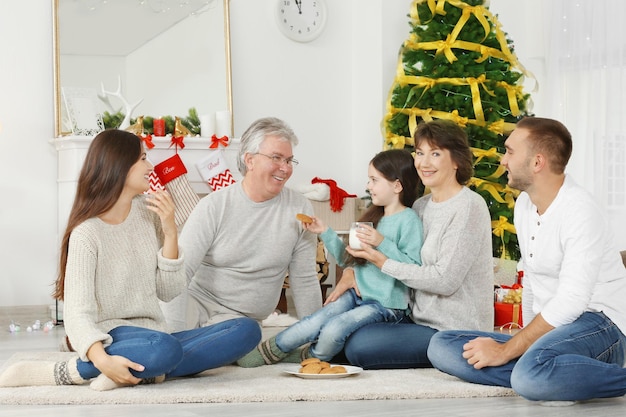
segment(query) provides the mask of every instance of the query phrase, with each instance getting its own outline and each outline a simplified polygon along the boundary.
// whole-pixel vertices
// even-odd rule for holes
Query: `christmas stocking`
[[[214,191],[221,189],[236,182],[230,170],[227,166],[225,158],[221,150],[216,150],[208,155],[208,156],[197,162],[196,165],[201,176],[208,184],[210,188]]]
[[[175,222],[180,231],[180,229],[199,200],[197,193],[193,190],[187,176],[187,169],[178,154],[175,155],[158,164],[154,167],[154,171],[160,182],[171,195],[176,206],[175,213]]]
[[[165,189],[156,173],[152,171],[149,176],[150,186],[150,191],[156,191]],[[147,191],[143,194],[148,194],[149,192]]]

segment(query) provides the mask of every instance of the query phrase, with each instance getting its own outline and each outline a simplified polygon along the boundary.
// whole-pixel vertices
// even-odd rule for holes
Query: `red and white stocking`
[[[206,157],[196,163],[196,166],[201,176],[208,184],[210,188],[214,191],[221,189],[236,182],[230,170],[227,165],[223,152],[219,150],[214,151]]]
[[[170,194],[176,206],[175,211],[175,224],[180,228],[185,222],[191,212],[198,202],[199,198],[198,194],[192,188],[187,175],[187,169],[178,154],[175,155],[158,164],[154,167],[154,171],[160,182]]]

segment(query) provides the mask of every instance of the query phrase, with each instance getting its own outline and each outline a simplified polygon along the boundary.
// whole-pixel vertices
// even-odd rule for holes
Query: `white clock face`
[[[318,37],[323,31],[327,15],[325,0],[278,0],[276,10],[277,24],[283,34],[293,40],[301,42],[308,42]]]

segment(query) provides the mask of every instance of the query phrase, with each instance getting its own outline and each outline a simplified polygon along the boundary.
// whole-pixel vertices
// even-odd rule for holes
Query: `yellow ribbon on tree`
[[[487,150],[478,148],[473,148],[472,146],[471,150],[473,154],[476,159],[474,163],[474,166],[478,164],[483,158],[490,158],[500,160],[502,155],[497,151],[497,148],[493,147]]]
[[[488,176],[485,177],[486,180],[490,180],[493,181],[498,179],[506,172],[506,168],[504,166],[500,165],[498,165],[498,167],[493,173]]]
[[[512,86],[505,82],[500,81],[496,85],[501,87],[505,89],[507,93],[507,95],[509,102],[510,109],[513,116],[517,116],[521,113],[518,106],[517,97],[522,95],[523,86]]]
[[[508,218],[504,216],[500,216],[498,220],[494,220],[491,222],[493,234],[499,237],[503,237],[505,232],[506,231],[516,235],[516,230],[513,224],[509,223]]]
[[[489,124],[488,129],[490,131],[498,135],[502,135],[505,133],[510,133],[516,127],[515,123],[504,122],[503,118],[498,120]]]
[[[501,184],[492,182],[476,177],[472,177],[469,182],[469,184],[474,186],[478,189],[486,191],[499,203],[507,203],[500,194],[503,190],[503,186]]]
[[[514,225],[508,222],[508,219],[504,216],[500,216],[498,220],[494,220],[491,222],[492,228],[492,232],[495,236],[500,237],[502,246],[501,255],[502,259],[506,257],[506,245],[504,240],[504,236],[505,232],[510,232],[508,233],[516,234],[516,230]]]

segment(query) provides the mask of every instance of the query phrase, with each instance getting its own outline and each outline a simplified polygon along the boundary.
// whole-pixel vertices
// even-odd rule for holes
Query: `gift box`
[[[523,289],[522,282],[524,274],[523,271],[518,271],[515,284],[511,286],[504,285],[500,286],[496,286],[494,296],[494,323],[495,327],[523,328],[522,311],[522,293]]]
[[[495,327],[508,327],[508,326],[521,328],[523,327],[522,314],[522,308],[521,303],[512,303],[494,302],[494,323]]]

